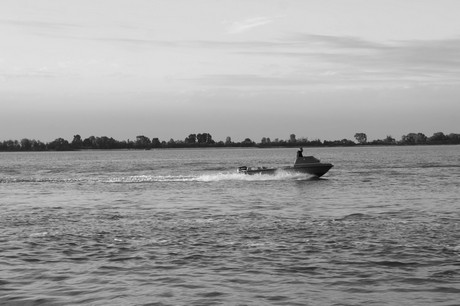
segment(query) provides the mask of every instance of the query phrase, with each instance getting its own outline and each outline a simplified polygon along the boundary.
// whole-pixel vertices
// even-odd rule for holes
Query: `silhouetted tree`
[[[204,133],[200,134],[197,134],[197,138],[198,144],[213,144],[214,142],[211,135],[208,133]]]
[[[32,139],[34,140],[30,140],[31,144],[31,150],[34,151],[42,151],[46,150],[46,146],[43,142],[39,141]]]
[[[53,141],[47,144],[47,149],[57,151],[64,151],[71,150],[71,147],[68,141],[62,138],[58,138]]]
[[[422,133],[410,133],[406,135],[404,135],[402,136],[401,141],[402,144],[425,144],[427,140],[427,137]]]
[[[351,140],[345,139],[341,139],[343,140],[327,141],[325,140],[323,143],[323,145],[328,146],[353,146],[357,144]],[[316,141],[315,145],[319,145]]]
[[[387,136],[384,141],[385,144],[395,144],[396,142],[396,141],[391,135],[387,135]]]
[[[4,151],[18,151],[22,148],[21,147],[20,143],[16,140],[8,140],[3,142],[3,147]]]
[[[432,136],[428,138],[428,141],[432,143],[442,143],[448,140],[449,138],[448,136],[444,135],[445,134],[441,132],[437,132],[432,135]]]
[[[95,136],[91,136],[83,140],[83,147],[89,149],[95,149],[96,147],[96,138]]]
[[[241,144],[243,146],[254,146],[255,144],[250,138],[246,138]]]
[[[297,139],[297,143],[304,144],[308,144],[308,138],[304,137],[300,137],[302,138]]]
[[[176,145],[176,144],[175,140],[171,138],[168,142],[167,145],[171,147],[175,147]]]
[[[83,142],[80,135],[76,134],[78,135],[74,135],[74,137],[71,143],[72,148],[75,149],[81,149],[83,145]]]
[[[137,136],[136,139],[135,147],[137,148],[141,148],[146,149],[144,148],[149,148],[151,147],[151,143],[150,139],[145,136],[141,135],[139,136]]]
[[[101,137],[97,137],[96,140],[96,144],[98,149],[115,149],[119,148],[119,141],[118,143],[115,139],[107,137],[108,136],[103,136]]]
[[[185,139],[185,143],[188,144],[196,144],[197,140],[197,135],[195,134],[191,134]]]
[[[460,144],[460,134],[456,134],[452,133],[448,135],[448,143],[455,144]]]
[[[32,149],[32,144],[30,140],[26,138],[25,138],[20,141],[21,145],[21,150],[24,151],[31,151]]]
[[[364,133],[356,133],[354,136],[357,141],[361,144],[365,144],[367,141],[367,135]]]
[[[159,139],[160,138],[152,138],[152,148],[159,148],[161,147],[161,143]]]

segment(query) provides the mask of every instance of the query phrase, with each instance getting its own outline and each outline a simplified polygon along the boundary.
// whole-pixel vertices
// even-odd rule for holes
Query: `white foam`
[[[197,177],[197,181],[269,181],[284,180],[300,178],[304,178],[304,175],[299,176],[299,175],[280,172],[273,175],[261,174],[256,174],[250,175],[235,173],[223,173],[208,175],[202,175]]]
[[[108,179],[106,182],[111,183],[135,183],[156,182],[160,182],[189,181],[193,181],[195,177],[191,176],[161,176],[143,175],[139,175],[141,176],[137,176],[117,177]]]
[[[132,176],[111,178],[105,181],[109,183],[137,183],[160,182],[207,182],[230,181],[274,181],[278,180],[301,179],[305,179],[305,174],[295,174],[284,172],[278,172],[274,175],[259,174],[249,175],[238,173],[218,173],[212,174],[190,175],[178,175],[158,176],[148,175]]]

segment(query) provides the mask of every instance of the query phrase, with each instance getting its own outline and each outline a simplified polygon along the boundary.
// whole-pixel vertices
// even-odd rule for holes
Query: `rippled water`
[[[0,305],[7,305],[270,305],[458,305],[460,298],[460,146],[419,146],[413,147],[330,148],[310,149],[304,151],[335,165],[321,180],[300,175],[250,176],[235,173],[238,165],[290,165],[294,159],[296,149],[232,149],[75,152],[57,153],[0,153]]]

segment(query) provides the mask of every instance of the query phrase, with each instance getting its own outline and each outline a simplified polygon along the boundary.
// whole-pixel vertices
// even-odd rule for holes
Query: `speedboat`
[[[301,156],[296,158],[293,166],[289,166],[276,168],[239,166],[236,172],[250,175],[257,174],[275,174],[280,172],[297,173],[303,173],[319,177],[323,176],[326,173],[334,166],[329,163],[321,163],[320,160],[312,156]]]

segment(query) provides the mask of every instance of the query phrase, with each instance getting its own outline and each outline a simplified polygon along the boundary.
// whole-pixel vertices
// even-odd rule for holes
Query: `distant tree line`
[[[296,138],[295,134],[291,134],[289,139],[284,140],[276,138],[272,140],[268,137],[264,137],[257,143],[249,138],[245,138],[242,142],[233,142],[231,137],[226,137],[226,141],[215,141],[209,133],[190,134],[183,140],[176,140],[162,141],[158,138],[149,138],[143,135],[137,136],[135,140],[126,140],[120,141],[105,136],[99,137],[91,136],[85,139],[76,134],[71,142],[62,138],[58,138],[48,143],[44,143],[40,141],[32,139],[10,140],[0,142],[0,151],[63,151],[93,149],[141,149],[145,150],[161,148],[191,148],[214,147],[321,147],[344,146],[367,145],[429,145],[452,144],[460,144],[460,134],[456,134],[452,133],[447,135],[441,132],[436,132],[430,138],[421,133],[411,133],[402,136],[399,142],[390,136],[380,140],[368,141],[366,133],[356,133],[354,136],[357,142],[347,139],[330,141],[326,140],[322,141],[318,139],[310,140],[304,137],[300,138]]]
[[[354,137],[360,145],[432,145],[455,144],[460,144],[460,134],[451,133],[446,135],[442,132],[436,132],[430,137],[429,137],[422,133],[410,133],[401,137],[401,140],[397,141],[392,137],[388,135],[385,139],[379,140],[367,141],[367,135],[364,133],[356,133]]]

